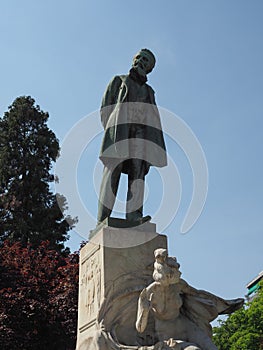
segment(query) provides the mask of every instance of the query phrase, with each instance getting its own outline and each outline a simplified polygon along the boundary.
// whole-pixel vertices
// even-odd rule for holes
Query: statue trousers
[[[123,172],[123,167],[128,174],[128,186],[126,208],[126,219],[132,221],[140,219],[143,215],[144,186],[145,176],[149,169],[148,163],[143,160],[134,158],[126,160],[117,165],[114,164],[104,165],[103,176],[101,184],[98,208],[98,222],[102,222],[105,218],[110,217],[116,198],[121,173]]]

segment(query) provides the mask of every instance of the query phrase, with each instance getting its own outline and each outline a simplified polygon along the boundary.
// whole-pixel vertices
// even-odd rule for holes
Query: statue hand
[[[140,300],[141,306],[145,309],[150,309],[152,306],[152,301],[153,293],[150,293],[149,298],[148,297],[146,288],[144,288],[140,294]]]

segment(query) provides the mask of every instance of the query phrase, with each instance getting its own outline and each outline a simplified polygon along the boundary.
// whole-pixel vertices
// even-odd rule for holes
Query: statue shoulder
[[[113,105],[117,102],[116,100],[118,95],[118,91],[122,83],[121,77],[116,75],[116,76],[113,77],[108,84],[103,96],[101,106],[101,108],[111,105]]]
[[[121,85],[122,81],[122,77],[121,79],[122,76],[117,75],[113,77],[110,81],[108,85],[108,87],[117,86]]]
[[[112,78],[107,87],[106,91],[109,91],[115,95],[116,95],[116,93],[123,84],[127,85],[129,83],[127,78],[129,77],[126,75],[117,75]]]
[[[126,85],[129,85],[130,81],[130,79],[129,75],[120,75],[116,77],[120,77],[118,78],[122,80],[120,81]]]
[[[154,89],[148,84],[146,82],[145,86],[146,85],[149,91],[153,96],[155,93]]]

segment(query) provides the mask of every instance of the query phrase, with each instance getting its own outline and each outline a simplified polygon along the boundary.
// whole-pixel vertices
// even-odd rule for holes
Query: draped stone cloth
[[[206,291],[201,290],[197,290],[189,285],[181,278],[180,285],[184,291],[181,295],[183,303],[178,318],[178,322],[183,322],[185,327],[190,327],[193,331],[193,337],[198,337],[190,340],[191,339],[174,338],[171,333],[169,337],[179,341],[178,345],[170,348],[163,339],[158,339],[156,332],[156,321],[153,320],[154,315],[150,314],[147,328],[139,339],[135,327],[137,304],[140,292],[146,280],[150,278],[149,274],[144,275],[136,275],[137,288],[127,288],[127,281],[132,280],[132,276],[123,276],[120,284],[123,284],[123,289],[117,293],[110,289],[106,299],[102,305],[98,316],[97,323],[98,330],[95,337],[91,339],[88,347],[83,347],[83,350],[142,350],[168,349],[203,350],[218,349],[212,344],[203,348],[198,346],[198,338],[204,337],[211,338],[211,329],[210,322],[216,318],[219,314],[229,314],[240,308],[244,302],[242,298],[236,299],[226,300]],[[173,320],[166,320],[166,327],[165,331],[169,331],[170,323],[173,325],[176,332],[176,325]]]

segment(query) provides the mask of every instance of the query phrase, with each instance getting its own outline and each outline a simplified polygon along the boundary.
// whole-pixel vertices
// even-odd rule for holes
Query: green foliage
[[[51,249],[49,242],[43,242],[34,250],[30,244],[24,247],[19,243],[13,243],[5,241],[0,250],[0,350],[74,350],[76,343],[77,317],[78,277],[78,253],[71,254],[66,257],[61,253]]]
[[[59,153],[59,144],[55,134],[47,127],[48,114],[40,110],[31,97],[18,97],[0,121],[0,244],[7,238],[14,242],[18,241],[25,245],[29,243],[34,247],[47,239],[53,249],[60,250],[64,249],[64,243],[68,238],[67,233],[71,227],[64,218],[56,200],[56,196],[50,191],[50,185],[54,180],[54,176],[50,174],[52,164],[56,159]],[[60,196],[61,207],[66,207],[65,197]]]
[[[241,309],[235,312],[224,321],[220,321],[220,326],[213,329],[214,334],[213,339],[219,350],[259,350],[263,349],[263,286],[261,283],[261,288],[259,289],[258,294],[253,300]]]

